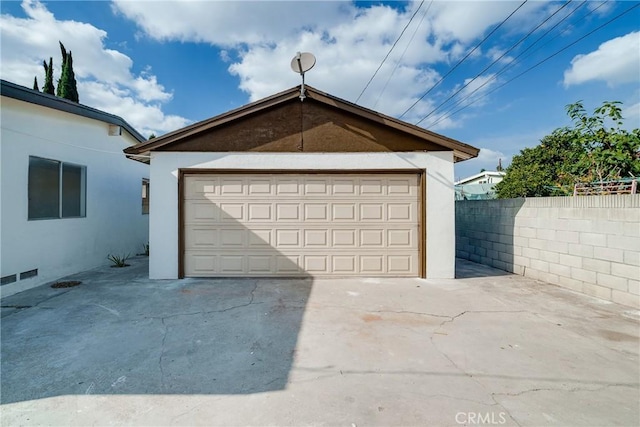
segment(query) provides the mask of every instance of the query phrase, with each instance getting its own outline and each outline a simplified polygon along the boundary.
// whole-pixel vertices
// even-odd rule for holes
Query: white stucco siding
[[[288,170],[348,170],[421,169],[426,171],[426,256],[427,278],[453,278],[455,274],[455,230],[454,223],[453,152],[395,153],[210,153],[153,152],[151,163],[150,238],[151,255],[150,262],[150,277],[154,279],[173,279],[178,277],[178,170],[188,168],[207,169]]]
[[[121,151],[137,141],[123,129],[122,136],[109,136],[107,123],[8,98],[2,97],[1,120],[2,124],[1,153],[1,217],[0,273],[2,277],[17,274],[18,281],[0,287],[1,296],[6,296],[64,276],[109,263],[107,254],[134,254],[142,252],[144,244],[148,242],[148,215],[143,215],[141,209],[141,184],[143,178],[148,178],[149,166],[126,158]],[[86,217],[39,220],[28,220],[28,176],[30,155],[80,165],[86,167]],[[20,273],[38,268],[38,276],[19,281]]]

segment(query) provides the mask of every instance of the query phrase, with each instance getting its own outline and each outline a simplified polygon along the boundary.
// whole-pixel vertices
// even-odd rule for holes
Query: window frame
[[[31,221],[86,218],[87,184],[87,167],[84,165],[37,156],[29,155],[29,159],[27,171],[28,178],[27,181],[27,220]],[[32,159],[57,163],[58,169],[58,216],[36,217],[31,217],[29,206],[31,202],[30,198],[31,190],[31,163]],[[80,201],[80,215],[63,215],[64,203],[64,172],[65,166],[80,169],[80,189],[79,193]]]
[[[142,178],[142,200],[141,211],[142,215],[149,215],[150,207],[150,180],[147,178]]]

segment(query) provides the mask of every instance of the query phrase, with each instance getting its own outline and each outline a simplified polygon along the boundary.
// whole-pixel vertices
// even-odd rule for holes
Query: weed
[[[130,258],[130,254],[124,255],[115,255],[111,254],[107,257],[114,265],[111,267],[119,267],[117,268],[126,267],[130,265],[125,262]]]

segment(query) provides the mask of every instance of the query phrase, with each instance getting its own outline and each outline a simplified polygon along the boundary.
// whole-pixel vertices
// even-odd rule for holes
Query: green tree
[[[499,198],[532,197],[570,194],[575,183],[610,180],[640,176],[640,128],[630,131],[624,130],[620,102],[605,102],[594,111],[593,115],[588,115],[581,102],[567,105],[567,112],[573,123],[573,127],[559,128],[543,138],[538,146],[531,148],[526,148],[513,158],[511,165],[506,170],[506,175],[503,181],[496,185],[496,191]]]
[[[156,135],[153,133],[152,132],[148,138],[148,140],[152,140],[152,139],[156,138]]]
[[[506,171],[505,179],[496,185],[496,191],[499,198],[532,197],[540,197],[570,193],[575,177],[581,173],[576,166],[576,162],[585,152],[577,141],[575,131],[568,128],[555,129],[551,134],[544,137],[538,146],[521,150],[520,154],[515,156]]]
[[[579,143],[586,148],[586,155],[580,159],[580,166],[587,171],[581,180],[587,182],[613,180],[630,177],[636,177],[640,175],[640,128],[629,131],[622,128],[624,124],[620,102],[605,102],[595,110],[593,115],[589,116],[583,106],[582,102],[577,102],[567,107],[568,113],[574,123],[574,127],[578,133]]]
[[[55,90],[53,82],[53,64],[51,56],[48,66],[46,62],[47,61],[43,61],[43,66],[45,70],[45,80],[42,92],[48,94],[55,95]]]
[[[61,76],[58,81],[57,92],[57,96],[79,103],[79,99],[77,89],[77,83],[75,78],[75,74],[73,70],[73,61],[71,52],[67,52],[63,44],[59,41],[62,57],[62,67]]]
[[[38,91],[39,91],[38,83],[37,81],[37,77],[34,77],[34,79],[33,90]]]

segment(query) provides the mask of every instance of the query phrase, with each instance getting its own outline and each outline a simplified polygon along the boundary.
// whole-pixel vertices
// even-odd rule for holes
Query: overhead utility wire
[[[547,22],[564,8],[571,3],[572,0],[568,0],[563,5],[532,29],[524,36],[490,64],[487,66],[469,81],[459,88],[444,101],[434,108],[425,116],[415,124],[418,125],[429,117],[444,105],[446,104],[463,90],[476,80],[489,69],[504,57],[528,38],[538,29]]]
[[[369,86],[393,50],[416,15],[423,5],[425,0],[422,0],[420,4],[409,20],[396,40],[374,73],[361,92],[357,98],[355,102],[356,104]]]
[[[637,7],[640,6],[640,2],[636,4],[588,33],[544,59],[517,75],[483,95],[479,97],[445,117],[442,117],[430,126],[434,126],[441,121],[449,117],[470,106],[479,100],[498,90],[513,81],[537,67],[583,40],[587,37],[605,27]]]
[[[481,41],[470,51],[453,67],[443,76],[426,92],[415,102],[406,110],[398,117],[401,118],[405,115],[419,103],[423,99],[449,75],[459,66],[476,50],[493,34],[517,12],[521,8],[526,4],[528,0],[525,0],[499,24]]]
[[[399,59],[396,62],[394,68],[388,77],[384,85],[373,106],[374,110],[386,89],[391,78],[395,73],[403,58],[422,24],[429,11],[434,0],[431,0],[429,4],[420,21],[416,27],[411,37]]]
[[[531,44],[510,61],[490,78],[463,98],[460,99],[448,107],[446,111],[442,113],[441,117],[454,109],[459,105],[468,99],[481,89],[496,79],[502,74],[521,62],[546,45],[551,41],[568,30],[571,26],[567,26],[565,29],[538,48],[532,51],[520,60],[517,60],[530,49],[534,46],[550,32],[567,19],[587,3],[587,0],[583,0],[583,2],[576,7],[564,17],[549,29]],[[606,0],[597,7],[580,18],[581,19],[585,18],[605,4]],[[428,128],[441,121],[438,117],[438,119],[426,127]],[[444,119],[449,117],[448,114]]]

